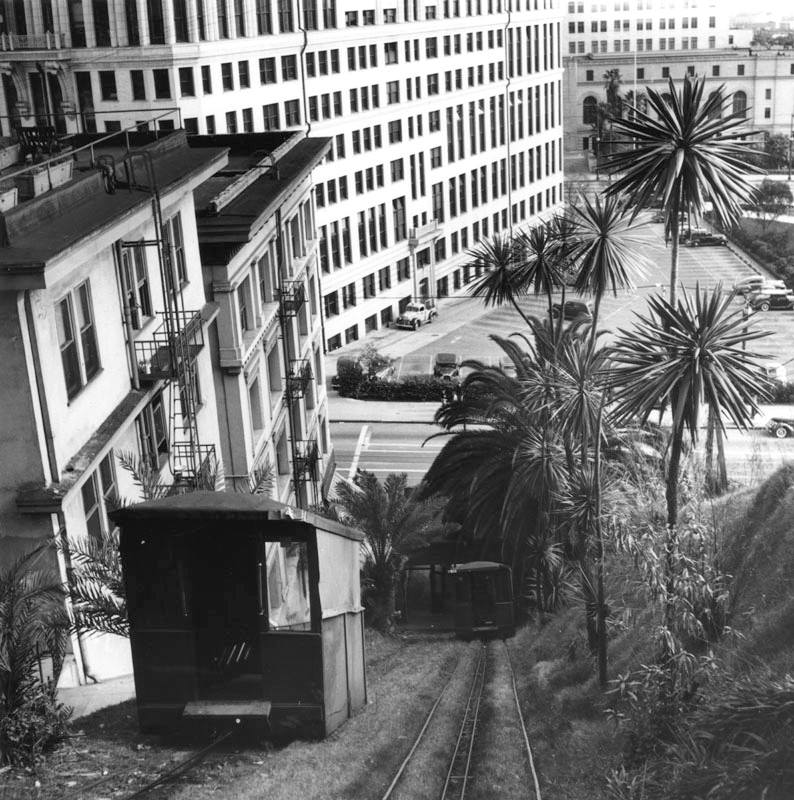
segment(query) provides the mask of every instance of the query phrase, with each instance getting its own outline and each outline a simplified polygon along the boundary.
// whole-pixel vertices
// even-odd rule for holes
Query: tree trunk
[[[705,482],[706,492],[711,496],[717,494],[717,482],[714,470],[714,452],[715,420],[713,409],[709,408],[706,443],[705,448]]]
[[[523,312],[515,298],[511,296],[511,301],[514,306],[516,310],[526,323],[528,327],[531,327],[530,322],[528,318],[524,312]]]
[[[682,442],[684,431],[680,430],[673,433],[666,487],[667,515],[667,535],[665,565],[666,569],[666,583],[667,597],[665,611],[665,623],[668,627],[672,627],[673,615],[673,605],[672,600],[675,579],[674,574],[674,561],[678,546],[677,526],[678,516],[678,488]]]
[[[607,686],[607,640],[606,621],[607,611],[605,598],[604,575],[604,558],[603,535],[601,521],[601,502],[602,498],[601,487],[601,432],[604,401],[603,396],[599,411],[595,452],[594,475],[594,489],[596,493],[596,517],[595,521],[596,531],[596,549],[597,615],[598,665],[599,684],[602,689]]]
[[[717,445],[717,461],[718,469],[717,494],[720,495],[726,492],[728,488],[728,480],[724,444],[724,434],[722,430],[718,428],[715,432]]]
[[[372,627],[385,633],[392,633],[394,626],[395,600],[395,572],[389,565],[380,565],[374,569],[374,587],[372,595],[372,603],[370,609],[370,623]]]
[[[675,306],[677,299],[677,288],[679,265],[679,241],[680,219],[680,196],[677,191],[674,202],[671,226],[671,235],[672,241],[671,258],[670,281],[669,300],[671,305]]]

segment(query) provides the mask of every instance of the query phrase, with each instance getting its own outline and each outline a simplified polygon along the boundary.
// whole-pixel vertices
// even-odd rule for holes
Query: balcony
[[[409,229],[408,236],[408,244],[410,248],[415,248],[425,244],[430,243],[440,236],[443,232],[441,227],[436,219],[433,219],[424,225],[414,228]]]
[[[47,32],[43,34],[37,34],[21,35],[13,33],[4,33],[0,34],[0,50],[7,51],[55,50],[66,48],[65,34],[61,33],[53,33]]]
[[[295,451],[296,453],[293,468],[296,481],[300,481],[304,482],[308,480],[317,481],[317,468],[319,457],[317,442],[313,440],[299,440],[295,442]]]
[[[187,490],[196,489],[214,490],[218,468],[215,446],[211,444],[207,445],[188,443],[173,443],[171,451],[171,468],[174,479],[174,493],[182,493]]]
[[[286,379],[286,394],[285,399],[290,402],[303,398],[307,388],[311,382],[313,377],[311,363],[309,359],[295,359],[290,361],[290,369]]]
[[[162,379],[175,379],[185,367],[194,360],[204,345],[203,320],[200,311],[182,311],[180,312],[165,312],[160,315],[163,321],[159,328],[154,332],[151,339],[136,340],[134,344],[139,380],[143,383],[149,384]]]
[[[296,317],[306,300],[304,285],[302,281],[285,281],[278,290],[279,304],[279,316],[283,320]]]

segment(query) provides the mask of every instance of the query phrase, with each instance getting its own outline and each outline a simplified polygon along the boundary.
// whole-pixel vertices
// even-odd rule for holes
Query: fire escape
[[[315,502],[318,497],[318,469],[319,453],[316,440],[295,439],[295,432],[300,408],[299,401],[304,398],[313,378],[313,374],[310,359],[290,359],[290,343],[292,339],[292,320],[296,318],[306,301],[304,286],[301,281],[283,281],[278,291],[279,305],[279,320],[287,372],[284,399],[290,422],[290,440],[292,460],[293,485],[296,502],[299,506],[305,506],[309,501],[308,485],[312,487],[312,497]]]
[[[203,321],[199,310],[185,310],[177,272],[175,252],[164,223],[160,195],[151,156],[147,153],[129,153],[123,164],[130,189],[135,188],[150,192],[156,239],[119,242],[119,249],[156,248],[162,290],[163,310],[159,315],[161,323],[149,339],[135,340],[134,346],[139,384],[149,386],[163,381],[171,383],[168,431],[169,466],[174,480],[174,491],[187,488],[214,488],[217,465],[215,445],[200,443],[197,419],[197,357],[204,345]],[[135,164],[142,160],[145,182],[139,182]]]

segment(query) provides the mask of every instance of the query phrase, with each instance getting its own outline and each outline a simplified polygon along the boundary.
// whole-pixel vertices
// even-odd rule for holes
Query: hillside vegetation
[[[634,558],[615,555],[609,574],[609,600],[611,608],[610,671],[614,679],[609,694],[599,693],[579,617],[572,608],[520,632],[523,667],[522,694],[538,752],[539,770],[547,785],[543,797],[570,800],[790,800],[794,795],[794,505],[794,464],[784,466],[757,489],[739,491],[714,501],[704,499],[695,513],[706,521],[718,565],[727,577],[726,635],[711,645],[692,649],[696,656],[691,686],[677,704],[665,706],[654,681],[661,677],[653,667],[660,610],[648,601]]]

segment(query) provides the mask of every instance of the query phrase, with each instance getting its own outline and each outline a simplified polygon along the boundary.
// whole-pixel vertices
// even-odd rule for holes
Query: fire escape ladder
[[[199,485],[213,489],[216,466],[214,445],[199,444],[197,405],[196,355],[203,345],[203,328],[200,314],[195,311],[186,311],[175,265],[174,246],[163,218],[161,199],[151,154],[147,152],[128,152],[124,164],[130,188],[136,188],[150,193],[155,234],[155,238],[142,244],[156,248],[163,298],[163,322],[151,342],[135,343],[136,356],[148,354],[150,363],[156,363],[151,375],[171,381],[169,420],[169,464],[174,480],[174,491]],[[142,160],[145,174],[145,183],[139,182],[135,162]],[[122,247],[142,246],[140,242],[122,242]]]

